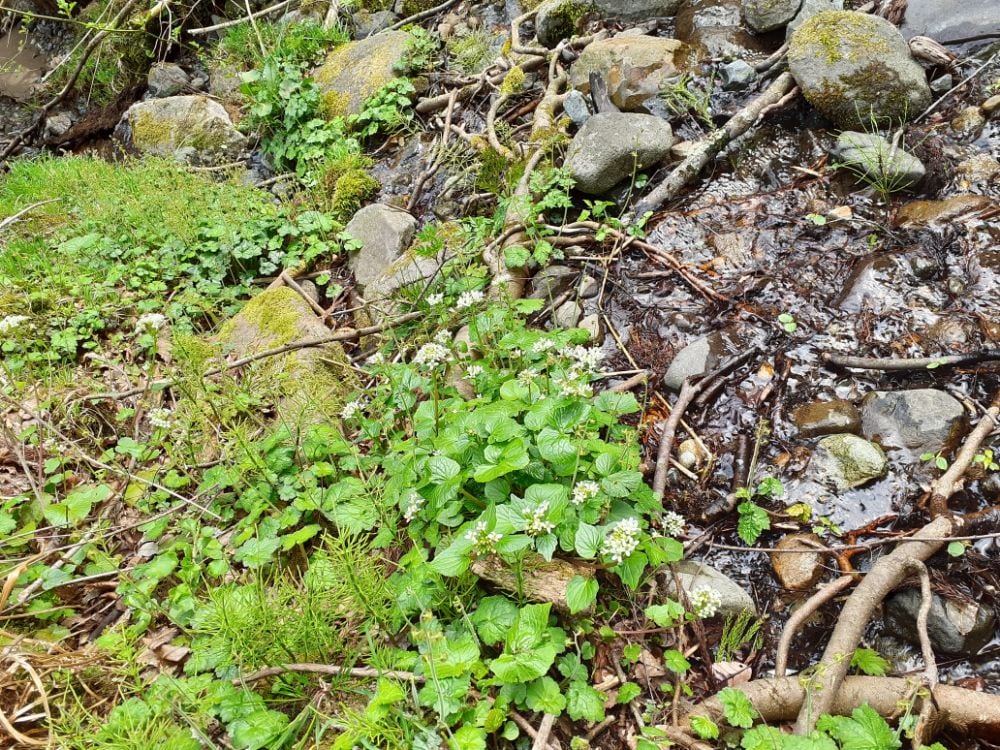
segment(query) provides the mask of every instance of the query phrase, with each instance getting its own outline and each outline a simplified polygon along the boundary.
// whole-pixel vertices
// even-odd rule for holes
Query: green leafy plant
[[[798,324],[793,315],[789,313],[782,313],[777,316],[777,319],[786,333],[794,333],[798,328]]]
[[[714,79],[710,79],[706,82],[698,82],[688,73],[683,73],[669,80],[660,91],[659,96],[668,110],[676,116],[690,114],[697,120],[710,129],[715,127],[712,117],[710,102],[714,86]]]
[[[732,661],[740,650],[746,647],[753,651],[759,648],[762,641],[761,629],[764,623],[763,618],[757,618],[750,611],[744,610],[737,616],[728,616],[725,621],[716,654],[716,661]]]
[[[415,91],[413,84],[407,78],[396,78],[389,82],[365,102],[360,113],[350,119],[351,126],[361,138],[367,138],[378,134],[389,135],[405,128],[412,119],[411,98]]]
[[[939,452],[936,453],[926,452],[920,455],[920,460],[926,462],[931,462],[940,470],[945,472],[948,468],[949,464],[946,458]]]
[[[973,459],[973,464],[978,465],[984,470],[993,472],[1000,471],[1000,464],[996,460],[992,449],[986,448],[976,454]]]

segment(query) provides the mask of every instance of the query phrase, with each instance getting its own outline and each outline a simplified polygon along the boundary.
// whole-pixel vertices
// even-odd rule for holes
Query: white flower
[[[706,619],[712,617],[716,614],[721,603],[721,596],[717,590],[704,586],[700,586],[692,591],[689,595],[689,599],[691,604],[693,613],[700,618]]]
[[[30,320],[29,316],[23,315],[8,315],[0,319],[0,334],[6,334],[18,328]]]
[[[171,410],[164,408],[155,408],[149,410],[147,414],[148,421],[153,427],[165,429],[169,429],[172,425],[172,414]]]
[[[682,515],[672,511],[667,511],[662,518],[662,528],[665,535],[672,536],[677,536],[682,533],[686,525],[686,521]]]
[[[464,309],[470,307],[484,299],[484,295],[482,291],[478,290],[470,290],[460,294],[456,303],[456,309]]]
[[[452,336],[450,332],[446,329],[442,329],[435,335],[434,340],[436,342],[443,345],[448,345],[452,343]]]
[[[626,518],[614,525],[609,531],[603,542],[601,553],[611,558],[618,566],[638,548],[640,531],[638,519],[634,518]]]
[[[431,294],[426,297],[426,301],[429,305],[434,306],[439,304],[443,302],[444,296],[442,293],[438,293],[434,294]]]
[[[411,491],[404,508],[404,520],[409,523],[415,518],[425,503],[425,499],[415,491]]]
[[[517,381],[522,385],[529,388],[533,383],[540,373],[536,370],[529,368],[521,371],[517,376]]]
[[[560,391],[563,396],[570,397],[579,397],[588,398],[594,394],[590,385],[574,378],[571,372],[571,376],[554,378],[553,381]]]
[[[487,531],[487,525],[485,521],[479,521],[475,526],[467,532],[466,538],[473,543],[473,550],[476,555],[484,555],[491,554],[496,552],[496,546],[503,537],[500,533]]]
[[[581,505],[588,500],[596,496],[600,492],[600,487],[597,482],[589,480],[585,480],[577,483],[573,488],[571,501],[573,505]]]
[[[575,361],[574,369],[590,372],[595,372],[603,357],[602,352],[597,347],[589,348],[581,346],[576,346],[563,351],[563,355]]]
[[[151,331],[157,331],[163,327],[167,322],[167,318],[163,315],[158,313],[145,313],[138,318],[136,322],[135,330],[137,334],[142,334]]]
[[[484,368],[479,365],[470,365],[466,371],[466,377],[471,379],[475,378],[484,373]]]
[[[557,342],[549,338],[544,337],[536,341],[532,348],[532,352],[537,353],[543,353],[553,348],[557,345]]]
[[[342,419],[347,420],[351,419],[367,405],[367,401],[362,397],[349,402],[345,404],[341,413]]]
[[[533,536],[540,536],[550,533],[554,528],[555,524],[546,518],[549,510],[549,502],[541,502],[528,516],[528,521],[525,530],[528,535]]]
[[[429,368],[433,368],[448,358],[451,352],[444,346],[436,342],[432,342],[424,345],[420,348],[413,359],[413,363],[417,365],[425,365]]]

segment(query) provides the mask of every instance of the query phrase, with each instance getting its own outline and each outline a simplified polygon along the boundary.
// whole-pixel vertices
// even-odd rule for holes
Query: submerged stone
[[[782,538],[775,547],[780,551],[770,553],[771,564],[783,588],[794,590],[802,590],[810,588],[822,576],[824,569],[823,554],[820,550],[824,546],[818,536],[811,534],[794,534]],[[802,550],[817,550],[813,552],[806,552]]]
[[[885,185],[887,190],[894,191],[914,186],[922,180],[926,172],[924,165],[919,159],[880,135],[866,132],[843,131],[838,138],[833,151],[839,162],[852,171],[877,185]]]
[[[841,433],[854,433],[860,430],[861,422],[860,412],[851,402],[844,400],[833,400],[831,401],[817,401],[797,407],[793,412],[792,419],[799,431],[799,435],[806,438]]]
[[[823,438],[818,444],[809,465],[809,470],[814,480],[842,491],[861,486],[875,479],[884,477],[888,470],[888,462],[882,449],[876,444],[852,434],[835,434]]]
[[[959,401],[947,393],[934,389],[923,388],[892,392],[876,391],[867,395],[861,403],[862,431],[868,439],[877,440],[882,446],[909,449],[918,454],[939,452],[955,443],[966,427],[965,410]]]
[[[931,606],[927,622],[927,634],[935,651],[969,657],[975,656],[992,638],[996,624],[996,617],[988,606],[971,600],[954,601],[933,593]],[[886,620],[890,629],[903,634],[906,639],[915,645],[919,645],[919,636],[916,623],[922,600],[920,589],[908,589],[894,594],[886,601]]]

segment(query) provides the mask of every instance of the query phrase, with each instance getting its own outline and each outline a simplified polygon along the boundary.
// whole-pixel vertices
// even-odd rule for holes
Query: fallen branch
[[[933,691],[933,697],[940,710],[942,728],[949,726],[970,736],[995,742],[1000,741],[1000,696],[939,684]],[[844,680],[829,702],[828,712],[837,715],[850,715],[854,708],[866,704],[885,717],[897,716],[899,703],[912,696],[914,680],[900,678],[851,676]],[[736,688],[746,695],[760,715],[760,720],[771,724],[792,720],[813,697],[798,676],[755,680]],[[717,697],[711,697],[682,719],[681,728],[689,729],[691,719],[698,716],[721,722],[724,715],[723,706]]]
[[[285,665],[266,667],[244,676],[234,678],[231,684],[238,685],[255,681],[289,672],[318,674],[364,678],[385,678],[419,682],[425,682],[425,676],[406,671],[382,670],[371,668],[348,668],[335,665],[312,663],[291,663]]]
[[[255,361],[280,355],[291,351],[322,346],[329,343],[357,340],[366,336],[373,335],[422,317],[425,313],[415,310],[385,323],[356,329],[346,329],[324,336],[301,340],[246,356],[225,365],[209,369],[201,375],[206,378],[247,365]],[[76,399],[83,401],[106,400],[117,400],[142,394],[151,388],[163,388],[175,385],[179,382],[175,379],[164,379],[151,382],[145,385],[121,392],[92,394]]]
[[[0,221],[0,231],[13,224],[19,219],[31,211],[42,206],[58,201],[61,198],[54,198],[34,203],[22,209],[16,213]]]
[[[232,20],[210,26],[187,30],[187,34],[194,36],[204,35],[212,32],[221,30],[254,20],[272,13],[283,10],[294,4],[298,0],[284,0],[273,5],[245,16]]]
[[[777,646],[774,670],[776,677],[784,677],[787,667],[788,656],[791,644],[799,628],[823,605],[852,584],[855,580],[855,576],[845,575],[829,583],[818,590],[790,616],[783,629]]]
[[[538,729],[532,745],[532,750],[546,750],[549,746],[548,739],[553,727],[556,716],[550,713],[545,713]]]
[[[825,353],[821,356],[824,362],[840,367],[852,369],[865,369],[887,371],[901,371],[931,369],[944,366],[967,365],[990,361],[1000,361],[1000,349],[990,349],[978,352],[943,356],[905,359],[891,358],[874,358],[847,356],[830,353]]]
[[[913,543],[900,546],[877,561],[847,600],[838,618],[837,624],[820,661],[815,668],[815,677],[812,683],[815,692],[799,713],[796,724],[796,733],[805,736],[812,731],[819,716],[833,711],[833,704],[850,665],[851,658],[860,643],[872,614],[890,592],[902,583],[913,569],[914,562],[924,562],[942,548],[944,541],[929,541],[925,537],[937,539],[948,538],[961,528],[962,520],[944,514],[926,525],[913,536]]]
[[[1000,391],[998,391],[991,405],[972,432],[968,436],[960,451],[946,472],[932,483],[930,494],[929,507],[932,517],[940,516],[946,513],[948,500],[961,485],[962,476],[972,463],[979,448],[1000,421]]]
[[[794,80],[790,73],[785,72],[776,78],[759,97],[751,102],[727,121],[725,125],[709,134],[670,174],[664,181],[638,203],[634,210],[634,216],[641,217],[656,210],[664,203],[674,197],[691,181],[732,141],[747,131],[756,121],[763,110],[769,106],[778,102],[794,88]]]

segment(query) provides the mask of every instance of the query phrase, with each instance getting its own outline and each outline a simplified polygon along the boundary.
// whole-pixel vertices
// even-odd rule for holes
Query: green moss
[[[354,169],[337,178],[330,202],[330,211],[337,220],[344,223],[368,200],[372,198],[381,187],[380,182],[362,169]]]
[[[812,57],[821,53],[827,63],[834,63],[844,59],[855,60],[859,54],[874,55],[890,52],[889,46],[881,35],[879,21],[870,15],[849,11],[823,11],[802,24],[792,36],[789,51],[790,59]]]
[[[401,11],[403,18],[431,9],[439,4],[439,0],[403,0]]]
[[[394,68],[405,53],[405,41],[410,37],[404,32],[383,32],[367,39],[346,44],[332,51],[323,64],[315,73],[314,78],[322,91],[323,114],[329,118],[357,114],[365,101],[396,77]]]
[[[500,154],[491,148],[487,148],[482,151],[480,158],[480,166],[476,177],[475,186],[477,190],[490,192],[499,195],[503,192],[505,177],[509,167],[507,160]]]
[[[549,12],[548,17],[551,30],[549,36],[556,39],[573,37],[581,28],[580,22],[588,15],[595,12],[595,6],[588,2],[581,2],[577,0],[562,0]]]

